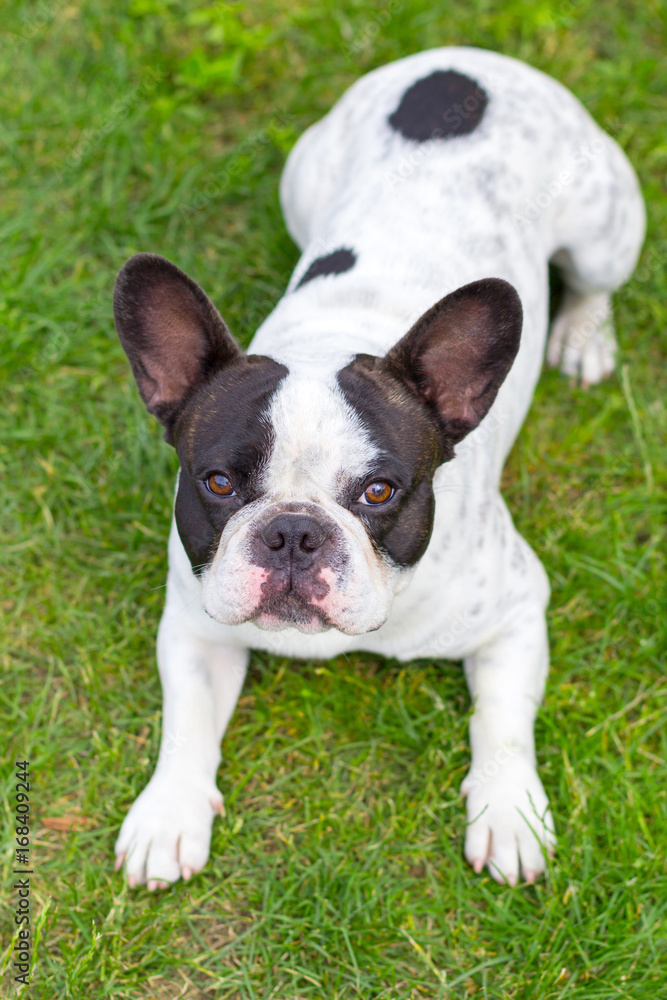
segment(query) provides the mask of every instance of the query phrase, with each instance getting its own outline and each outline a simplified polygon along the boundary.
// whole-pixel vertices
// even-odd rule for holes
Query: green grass
[[[33,919],[42,921],[29,998],[211,998],[251,1000],[413,998],[657,998],[667,986],[665,623],[664,573],[667,291],[665,93],[663,6],[656,2],[400,2],[269,0],[201,6],[172,0],[48,1],[5,7],[0,87],[3,195],[0,225],[3,397],[1,428],[3,563],[2,721],[4,726],[2,896],[12,902],[14,759],[30,756],[33,773]],[[110,299],[114,274],[130,253],[152,249],[174,259],[207,289],[243,343],[277,300],[298,255],[281,222],[277,199],[279,170],[292,143],[363,71],[422,48],[451,43],[477,44],[523,58],[562,80],[621,142],[639,172],[649,206],[649,234],[639,270],[616,300],[622,368],[608,383],[585,392],[546,372],[505,474],[505,493],[518,526],[543,559],[551,580],[552,671],[538,726],[540,770],[557,819],[561,847],[545,882],[512,890],[472,873],[461,857],[465,815],[457,792],[468,763],[466,689],[457,664],[420,662],[405,667],[363,655],[302,665],[259,654],[224,743],[220,782],[228,817],[215,823],[211,860],[202,875],[161,895],[129,891],[112,868],[112,848],[123,814],[152,771],[159,739],[160,695],[153,650],[166,570],[166,543],[176,462],[139,402],[112,325]],[[2,913],[3,996],[12,997],[12,907]],[[59,832],[43,821],[68,813],[85,817],[85,828]]]

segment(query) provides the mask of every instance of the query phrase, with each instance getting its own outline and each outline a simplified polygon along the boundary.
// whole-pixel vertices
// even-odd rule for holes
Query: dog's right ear
[[[140,394],[148,409],[167,429],[165,437],[170,441],[174,420],[190,393],[213,373],[242,355],[218,311],[200,287],[182,271],[164,257],[141,252],[129,259],[118,274],[114,289],[114,319],[119,338],[129,360]]]

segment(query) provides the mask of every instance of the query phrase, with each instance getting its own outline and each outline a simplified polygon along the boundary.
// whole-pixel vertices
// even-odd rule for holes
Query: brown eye
[[[387,502],[394,494],[394,488],[388,483],[384,481],[379,481],[370,484],[364,491],[358,502],[370,505],[378,505]]]
[[[206,480],[206,486],[209,491],[217,496],[226,497],[236,496],[235,492],[228,477],[220,473],[213,473]]]

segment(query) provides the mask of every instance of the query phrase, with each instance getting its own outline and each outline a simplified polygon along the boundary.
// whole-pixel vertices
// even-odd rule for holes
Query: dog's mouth
[[[262,548],[257,541],[259,530],[251,517],[234,532],[230,530],[223,550],[219,549],[213,562],[202,578],[202,599],[204,607],[211,617],[225,625],[253,624],[260,629],[270,631],[300,632],[309,635],[321,634],[333,630],[345,635],[360,635],[378,628],[386,621],[391,602],[393,579],[378,562],[374,551],[366,552],[360,530],[346,532],[339,525],[327,526],[328,533],[320,546],[310,544],[310,521],[304,525],[307,516],[291,510],[286,513],[301,518],[294,530],[292,525],[277,524],[284,542],[280,546],[269,533],[272,549],[264,538]],[[284,518],[284,511],[279,511],[275,518]]]
[[[264,601],[253,618],[253,622],[260,628],[274,631],[290,627],[295,628],[302,632],[309,634],[324,632],[333,627],[332,623],[321,609],[312,605],[294,591],[290,590]]]

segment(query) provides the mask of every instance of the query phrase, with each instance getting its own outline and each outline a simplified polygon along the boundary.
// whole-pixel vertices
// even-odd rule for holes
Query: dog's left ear
[[[130,362],[139,391],[148,409],[167,429],[165,437],[170,441],[174,421],[187,397],[211,375],[242,354],[218,311],[200,287],[187,275],[167,259],[154,254],[140,253],[129,259],[118,274],[114,289],[114,318],[119,337]]]
[[[517,354],[522,326],[522,309],[519,297],[512,285],[502,279],[488,278],[464,286],[442,299],[422,316],[405,336],[390,350],[381,363],[381,367],[404,383],[433,409],[448,442],[457,443],[477,426],[488,411]]]

